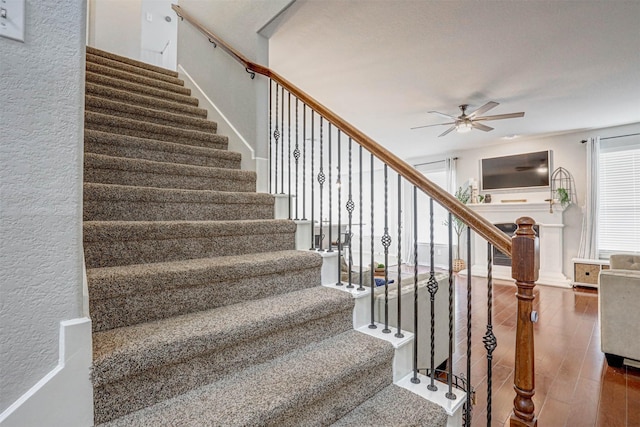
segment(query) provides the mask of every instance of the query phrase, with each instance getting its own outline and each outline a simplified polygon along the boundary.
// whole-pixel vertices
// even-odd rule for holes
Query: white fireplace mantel
[[[539,227],[540,253],[540,265],[539,278],[535,283],[570,288],[570,281],[563,273],[563,208],[558,204],[553,204],[552,213],[548,202],[517,202],[509,203],[470,204],[466,205],[494,224],[503,223],[515,223],[519,217],[530,217],[534,219]],[[471,268],[472,275],[487,277],[487,242],[479,236],[474,235],[472,244],[474,249],[473,254],[473,264]],[[493,266],[493,278],[511,280],[511,267],[501,266]]]

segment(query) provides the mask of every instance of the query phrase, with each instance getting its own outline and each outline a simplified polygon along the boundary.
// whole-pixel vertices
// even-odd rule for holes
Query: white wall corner
[[[185,87],[192,90],[192,95],[200,101],[199,107],[206,109],[208,113],[207,119],[217,122],[217,133],[228,137],[229,141],[228,150],[242,153],[242,169],[247,170],[256,171],[256,166],[257,160],[267,161],[256,156],[255,150],[238,129],[227,117],[189,73],[182,64],[178,64],[178,71],[181,77],[185,82]]]
[[[42,426],[48,425],[78,427],[93,426],[93,389],[90,377],[92,361],[92,345],[91,322],[89,318],[84,317],[60,322],[59,349],[59,361],[57,366],[38,382],[0,415],[0,426],[7,427]]]

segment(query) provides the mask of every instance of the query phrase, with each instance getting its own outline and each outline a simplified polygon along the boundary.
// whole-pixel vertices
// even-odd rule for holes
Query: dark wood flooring
[[[597,291],[588,289],[564,289],[539,285],[535,289],[535,308],[539,313],[539,320],[535,326],[535,410],[539,426],[574,426],[578,427],[599,426],[640,426],[640,370],[629,367],[615,369],[608,366],[600,347]],[[493,360],[492,426],[508,426],[514,396],[513,379],[516,310],[515,285],[497,280],[494,284],[493,324],[498,343]],[[486,280],[472,279],[472,383],[475,387],[477,403],[473,412],[472,426],[486,426],[487,376],[487,360],[482,338],[486,330],[487,308],[487,291]],[[454,373],[466,372],[466,277],[460,275],[456,282],[456,352],[454,356]]]

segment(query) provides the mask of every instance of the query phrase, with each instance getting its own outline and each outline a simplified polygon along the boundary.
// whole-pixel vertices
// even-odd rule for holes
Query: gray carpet
[[[95,424],[114,426],[272,425],[277,426],[326,425],[343,420],[344,425],[376,422],[370,416],[368,406],[387,408],[376,418],[392,425],[441,425],[442,412],[391,387],[393,348],[388,344],[352,330],[354,300],[349,294],[320,286],[321,256],[314,251],[295,251],[295,222],[274,219],[274,196],[256,193],[256,173],[240,169],[241,155],[227,151],[228,138],[217,134],[217,124],[211,122],[175,72],[87,47],[83,236],[93,334],[93,371]]]

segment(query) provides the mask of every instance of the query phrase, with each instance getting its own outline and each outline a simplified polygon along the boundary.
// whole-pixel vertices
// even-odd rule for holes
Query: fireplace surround
[[[564,209],[559,205],[555,205],[550,213],[549,204],[544,202],[529,202],[507,203],[494,202],[482,204],[469,204],[468,206],[494,224],[513,224],[516,219],[523,216],[532,217],[536,222],[534,229],[539,236],[540,250],[540,264],[539,279],[535,282],[539,284],[570,288],[572,283],[563,273],[563,230],[564,226],[563,215]],[[472,239],[473,254],[471,275],[487,277],[487,244],[485,240],[473,234]],[[500,261],[497,265],[494,261],[493,272],[493,278],[511,280],[511,267],[506,265],[499,265]]]

